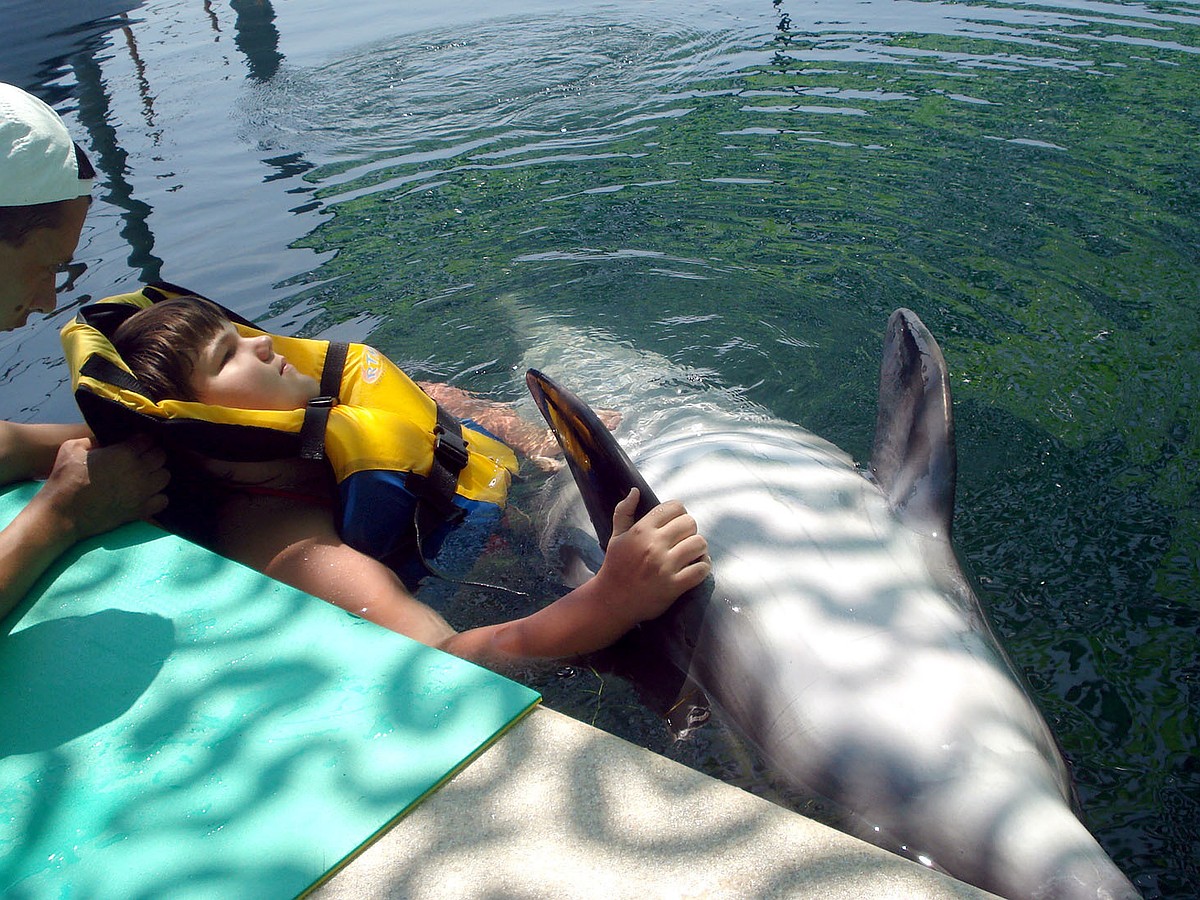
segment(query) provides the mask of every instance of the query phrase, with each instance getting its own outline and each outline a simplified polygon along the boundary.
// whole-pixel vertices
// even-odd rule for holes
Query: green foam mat
[[[300,894],[334,871],[536,705],[538,693],[479,667],[402,637],[144,523],[132,524],[79,545],[40,581],[21,606],[0,623],[0,895],[9,898],[289,897]],[[37,489],[28,483],[0,491],[0,524],[7,524]]]

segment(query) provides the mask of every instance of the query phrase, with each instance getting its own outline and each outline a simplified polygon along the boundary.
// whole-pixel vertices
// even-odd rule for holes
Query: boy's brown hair
[[[111,339],[113,345],[153,401],[170,399],[192,401],[197,400],[191,381],[198,353],[225,328],[229,320],[215,304],[198,297],[178,297],[157,303],[132,315],[115,330]]]

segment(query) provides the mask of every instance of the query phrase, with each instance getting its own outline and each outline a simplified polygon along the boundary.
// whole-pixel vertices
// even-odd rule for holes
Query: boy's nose
[[[270,336],[266,335],[262,335],[255,339],[259,357],[265,361],[269,361],[274,355],[273,345]]]

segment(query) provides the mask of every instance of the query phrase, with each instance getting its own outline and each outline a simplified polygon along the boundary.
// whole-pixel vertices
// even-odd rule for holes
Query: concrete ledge
[[[978,898],[990,895],[862,842],[551,710],[541,707],[311,895],[322,900],[363,900],[367,898],[632,898],[665,897],[744,898],[750,897],[875,898]]]

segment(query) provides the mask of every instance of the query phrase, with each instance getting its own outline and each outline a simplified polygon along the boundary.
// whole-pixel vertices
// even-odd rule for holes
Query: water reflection
[[[155,236],[149,222],[153,205],[139,196],[131,178],[138,170],[127,149],[131,137],[114,106],[105,68],[114,49],[122,48],[130,61],[146,134],[153,147],[162,144],[162,132],[155,106],[155,82],[158,77],[139,46],[135,23],[127,13],[143,4],[113,2],[88,5],[85,10],[70,4],[30,4],[13,11],[22,31],[34,38],[8,48],[0,65],[0,78],[33,90],[53,104],[63,106],[69,96],[75,102],[77,122],[88,135],[87,145],[102,178],[97,198],[121,211],[120,239],[128,249],[127,263],[139,283],[162,278],[163,260],[154,252]],[[235,45],[245,58],[249,80],[259,83],[269,81],[278,71],[282,61],[273,5],[267,0],[233,1]],[[265,179],[292,177],[310,167],[297,152],[266,163],[276,170]],[[213,30],[220,33],[219,19],[211,4],[204,4]],[[87,264],[80,262],[71,274],[72,287],[80,278]],[[74,76],[74,89],[65,86],[62,77],[64,70]],[[162,8],[150,8],[148,15],[164,15]],[[123,46],[110,39],[118,33],[123,37]]]
[[[142,103],[143,118],[147,129],[157,143],[160,136],[156,131],[154,101],[147,75],[146,63],[138,47],[136,38],[132,27],[128,23],[122,25],[120,30],[125,39],[125,44],[134,67],[138,88],[138,93]]]
[[[275,13],[270,0],[231,0],[230,6],[236,14],[234,29],[236,46],[246,57],[250,78],[257,82],[266,82],[275,76],[284,57],[279,53],[279,33],[274,23]]]
[[[153,208],[146,202],[134,196],[135,190],[128,176],[131,171],[128,154],[115,127],[110,95],[100,64],[94,55],[80,54],[72,58],[71,66],[77,80],[78,120],[88,133],[90,154],[98,171],[103,174],[98,198],[121,210],[121,237],[129,249],[128,263],[142,282],[159,280],[163,261],[153,253],[154,237],[147,220]],[[148,92],[143,95],[145,108],[150,108]]]
[[[21,40],[7,40],[0,62],[0,80],[23,87],[44,86],[46,92],[36,92],[54,106],[71,96],[70,87],[54,84],[65,62],[79,53],[95,53],[106,35],[131,11],[143,5],[144,0],[93,0],[85,5],[72,3],[46,3],[41,0],[20,0],[5,5],[5,16],[12,29],[11,35],[20,34]]]

